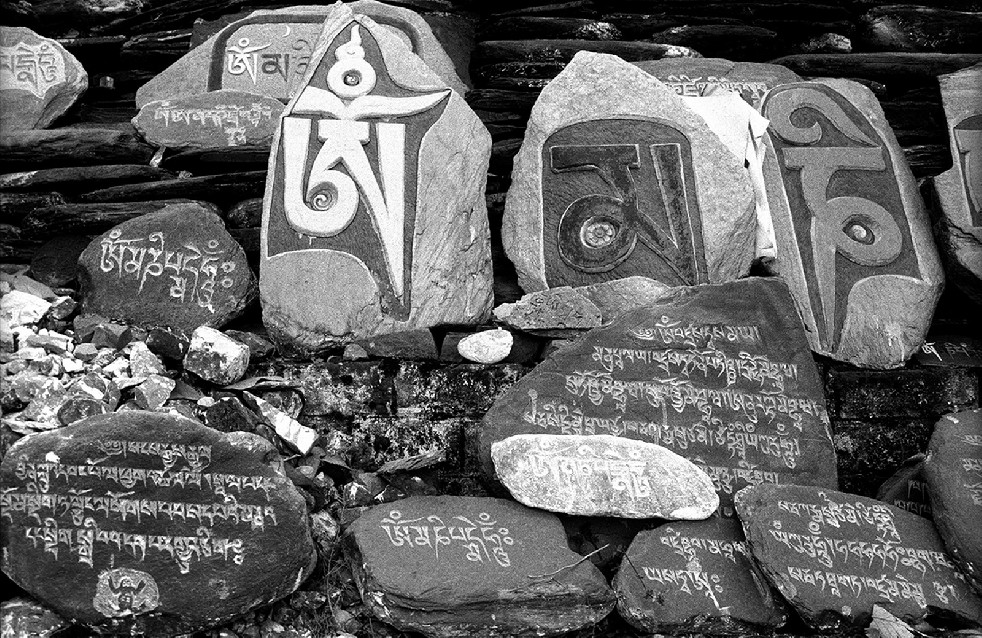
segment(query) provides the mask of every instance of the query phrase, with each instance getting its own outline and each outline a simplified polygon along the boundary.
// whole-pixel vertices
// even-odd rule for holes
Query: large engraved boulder
[[[937,230],[946,263],[949,279],[982,306],[982,64],[971,68],[941,76],[939,80],[948,126],[953,163],[949,170],[933,178],[935,194],[942,214]]]
[[[255,296],[255,281],[242,248],[228,232],[218,214],[195,202],[178,202],[169,204],[161,210],[124,222],[94,239],[79,257],[78,273],[82,294],[83,314],[95,314],[124,323],[146,327],[167,326],[190,332],[199,326],[220,327],[241,313]]]
[[[924,474],[927,482],[934,522],[951,556],[978,593],[982,594],[982,507],[982,410],[975,409],[946,415],[935,426],[924,462]]]
[[[7,132],[20,129],[44,129],[71,107],[88,86],[87,73],[77,59],[55,40],[43,37],[26,27],[0,27],[0,131]]]
[[[439,325],[479,323],[490,313],[492,290],[489,234],[484,191],[491,139],[482,123],[459,96],[440,79],[389,30],[339,4],[327,21],[304,84],[287,107],[272,147],[264,207],[261,247],[260,289],[264,322],[273,338],[298,350],[313,351],[345,341]]]
[[[753,194],[743,157],[734,155],[700,117],[686,106],[674,91],[635,66],[611,55],[580,52],[541,93],[532,111],[521,150],[516,158],[504,213],[502,236],[506,252],[516,268],[520,286],[527,292],[560,286],[581,286],[640,274],[672,286],[724,282],[746,274],[755,252],[755,220]]]
[[[316,560],[304,499],[282,470],[271,444],[249,433],[224,434],[183,417],[138,411],[93,417],[71,426],[22,438],[8,451],[0,467],[2,481],[0,531],[3,571],[19,586],[66,618],[104,632],[171,636],[217,625],[258,606],[282,598],[296,589],[310,573]]]
[[[674,288],[641,308],[629,310],[557,352],[500,395],[486,415],[478,436],[480,462],[486,477],[495,487],[493,444],[521,434],[582,435],[609,435],[657,444],[693,462],[711,478],[720,500],[719,514],[733,517],[733,494],[742,487],[762,483],[794,483],[837,488],[837,469],[822,384],[787,286],[776,278],[751,278],[725,284]],[[580,461],[564,463],[570,469]]]
[[[776,268],[791,288],[814,351],[861,367],[899,368],[922,344],[943,286],[943,275],[924,204],[909,166],[874,94],[862,85],[847,80],[822,80],[784,85],[770,91],[764,99],[761,112],[771,121],[764,170],[777,244]]]
[[[912,626],[929,613],[948,615],[972,623],[982,623],[982,599],[973,592],[946,552],[935,528],[927,519],[872,499],[826,489],[792,485],[762,485],[744,488],[736,496],[736,506],[751,552],[767,577],[808,624],[823,631],[869,624],[874,605],[878,605]]]
[[[233,22],[174,63],[136,92],[136,106],[141,107],[153,101],[185,97],[223,89],[256,93],[286,102],[293,96],[304,81],[325,21],[339,3],[334,5],[296,6],[273,10],[260,10]],[[458,76],[450,59],[425,21],[414,11],[370,0],[358,0],[345,5],[357,13],[371,17],[407,45],[448,86],[463,95],[467,87]]]
[[[555,636],[597,623],[613,610],[615,599],[604,577],[592,563],[569,549],[563,525],[554,515],[501,499],[442,496],[411,498],[371,508],[352,524],[345,538],[352,569],[365,604],[380,619],[404,631],[419,632],[431,638],[475,638]]]

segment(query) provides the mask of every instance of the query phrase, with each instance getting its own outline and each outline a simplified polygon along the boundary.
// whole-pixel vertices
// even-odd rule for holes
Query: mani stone
[[[573,329],[589,329],[601,326],[601,313],[599,308],[591,301],[568,286],[563,286],[525,294],[518,302],[502,304],[494,309],[494,318],[517,330],[534,331]]]
[[[256,93],[287,102],[305,82],[310,68],[317,66],[315,49],[325,21],[342,6],[369,17],[397,38],[414,53],[449,87],[463,96],[467,89],[456,73],[452,62],[425,21],[416,12],[370,0],[360,0],[352,3],[317,6],[296,6],[275,10],[260,10],[232,23],[181,58],[136,92],[136,105],[141,108],[148,103],[226,89]]]
[[[946,415],[935,426],[924,462],[924,472],[933,509],[934,522],[949,553],[976,591],[982,595],[982,488],[982,410],[975,409]]]
[[[924,454],[917,454],[908,459],[898,468],[896,472],[881,485],[876,494],[876,499],[887,503],[893,506],[929,519],[933,519],[931,504],[923,471]]]
[[[146,103],[131,123],[152,146],[174,149],[217,149],[240,146],[268,147],[283,110],[283,104],[277,99],[260,94],[229,90],[221,90],[201,94]]]
[[[681,96],[694,97],[713,95],[723,91],[738,93],[749,104],[757,109],[767,91],[779,85],[802,81],[797,74],[782,65],[750,62],[735,62],[720,58],[663,58],[665,59],[637,62],[632,63],[674,90]]]
[[[43,37],[26,27],[0,27],[0,130],[5,132],[46,128],[69,109],[88,86],[87,74],[77,59],[55,40]]]
[[[560,286],[580,286],[637,275],[649,277],[669,286],[721,283],[745,275],[754,256],[756,227],[754,195],[743,157],[735,156],[705,122],[673,90],[635,66],[612,55],[581,52],[543,90],[533,108],[522,146],[515,160],[503,218],[502,237],[506,253],[516,267],[520,286],[527,292]]]
[[[518,501],[530,507],[573,515],[630,518],[659,518],[669,520],[704,520],[717,510],[719,502],[713,483],[705,473],[685,458],[659,445],[607,435],[576,435],[524,434],[509,437],[492,445],[492,457],[498,479]]]
[[[575,292],[585,297],[600,309],[602,325],[609,324],[615,317],[624,312],[644,306],[656,300],[666,292],[669,287],[652,279],[641,276],[634,276],[625,278],[613,280],[576,288]]]
[[[349,557],[363,601],[378,618],[400,630],[419,632],[430,638],[472,638],[556,636],[599,622],[614,608],[614,596],[601,572],[589,561],[568,549],[565,531],[557,516],[502,499],[439,496],[414,497],[369,509],[354,522],[345,537]]]
[[[738,521],[714,517],[704,521],[675,522],[639,533],[628,548],[613,583],[620,616],[640,630],[653,633],[702,632],[718,635],[745,635],[746,631],[775,629],[784,624],[787,616],[784,606],[754,562]]]
[[[949,170],[933,178],[934,189],[942,214],[938,227],[939,242],[946,260],[950,279],[977,303],[982,304],[982,64],[940,77],[939,81],[948,125],[953,163]]]
[[[125,222],[95,238],[80,256],[78,272],[82,295],[82,314],[95,314],[124,323],[143,327],[166,326],[190,332],[201,325],[220,327],[241,313],[255,294],[255,282],[242,248],[228,233],[218,215],[193,203],[175,205]]]
[[[732,495],[743,486],[764,483],[792,483],[837,488],[837,469],[823,387],[787,286],[777,278],[751,278],[723,284],[673,288],[649,305],[626,312],[556,352],[500,395],[485,417],[478,434],[479,458],[484,476],[495,485],[492,444],[519,434],[610,435],[661,445],[691,461],[711,478],[720,499],[719,515],[733,517]]]
[[[22,438],[9,449],[0,467],[2,482],[0,533],[3,571],[19,586],[65,618],[111,634],[177,635],[213,626],[292,593],[312,571],[316,559],[304,499],[275,461],[266,462],[275,452],[266,440],[244,432],[226,435],[184,417],[141,411],[127,411],[90,418],[63,428]]]
[[[736,506],[751,552],[767,577],[807,624],[821,631],[868,625],[875,604],[905,622],[913,626],[930,611],[973,623],[982,622],[982,600],[973,591],[949,557],[931,521],[872,499],[822,488],[791,485],[759,485],[743,489],[736,495]]]
[[[330,12],[305,81],[287,107],[273,142],[264,203],[260,289],[264,322],[273,340],[295,351],[317,351],[354,340],[448,324],[475,324],[487,319],[492,301],[490,243],[484,191],[491,143],[490,135],[460,95],[451,89],[390,31],[339,3]]]
[[[804,323],[813,351],[861,367],[885,369],[899,367],[921,347],[943,285],[943,276],[924,203],[906,159],[874,95],[866,87],[848,80],[822,80],[783,85],[766,94],[761,113],[771,121],[763,172],[778,246],[774,267],[789,284]]]

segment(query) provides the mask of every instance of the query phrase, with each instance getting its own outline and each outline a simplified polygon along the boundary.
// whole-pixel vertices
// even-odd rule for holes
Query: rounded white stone
[[[463,338],[458,344],[457,348],[460,355],[470,361],[487,364],[497,363],[503,360],[510,354],[514,340],[512,335],[509,331],[501,329],[495,329],[476,333]]]

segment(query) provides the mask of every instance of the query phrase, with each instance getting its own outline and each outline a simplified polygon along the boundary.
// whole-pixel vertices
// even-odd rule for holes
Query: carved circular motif
[[[137,615],[151,611],[159,606],[159,592],[155,581],[151,575],[142,571],[125,568],[117,568],[103,571],[99,577],[93,602],[94,608],[105,616],[114,618]]]
[[[581,241],[587,246],[594,248],[600,248],[610,244],[613,240],[617,232],[615,225],[608,220],[604,219],[595,219],[590,221],[581,228]]]

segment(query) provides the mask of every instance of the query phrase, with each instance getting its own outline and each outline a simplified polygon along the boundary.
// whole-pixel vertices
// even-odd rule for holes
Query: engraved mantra
[[[100,243],[101,249],[100,270],[105,273],[115,272],[120,280],[132,280],[139,283],[137,294],[142,293],[148,280],[167,275],[172,282],[168,292],[170,297],[184,303],[194,304],[214,314],[213,298],[217,289],[230,289],[235,282],[232,276],[236,266],[216,239],[208,240],[202,249],[195,240],[184,242],[179,250],[167,250],[164,232],[155,232],[144,238],[132,238],[122,239],[122,230],[114,229]]]
[[[393,510],[380,523],[380,528],[385,531],[391,545],[409,550],[425,547],[432,551],[435,559],[439,560],[441,547],[451,546],[455,542],[466,551],[465,557],[467,561],[507,568],[512,564],[505,548],[515,544],[507,528],[499,526],[487,512],[479,513],[476,523],[466,516],[454,516],[448,526],[440,516],[432,515],[405,520],[401,511]]]
[[[0,90],[15,89],[25,90],[40,98],[44,96],[50,88],[66,81],[66,66],[64,58],[51,44],[44,42],[32,45],[21,42],[12,47],[0,46]]]
[[[815,570],[807,568],[788,566],[787,573],[795,581],[817,587],[823,592],[828,588],[829,593],[841,599],[843,591],[858,599],[865,591],[877,592],[888,600],[897,600],[901,598],[916,602],[922,609],[928,605],[922,584],[899,579],[889,578],[885,575],[874,577],[862,575],[845,574],[838,572]],[[949,602],[946,593],[949,589],[954,598],[958,598],[952,585],[945,586],[935,582],[934,587],[937,596],[944,604]]]
[[[225,71],[230,75],[240,77],[248,77],[254,87],[259,85],[261,79],[265,85],[270,80],[279,77],[284,84],[288,84],[291,79],[302,77],[309,66],[312,48],[311,42],[303,38],[298,38],[291,43],[293,53],[266,51],[275,44],[279,44],[279,39],[261,44],[253,44],[251,38],[243,36],[226,45],[226,62]],[[293,67],[291,76],[291,63]]]
[[[685,74],[674,74],[666,77],[663,83],[675,90],[677,94],[690,97],[695,97],[707,95],[719,89],[742,94],[747,93],[754,103],[759,102],[768,89],[768,85],[762,82],[730,80],[724,77],[710,76],[692,78]]]
[[[646,474],[647,464],[638,450],[630,450],[626,456],[612,449],[602,450],[603,458],[591,445],[566,446],[558,450],[550,444],[539,443],[538,448],[541,453],[531,452],[520,460],[521,465],[536,478],[551,476],[553,482],[578,486],[582,492],[590,492],[593,479],[597,477],[610,486],[615,492],[619,492],[631,499],[643,499],[651,496],[652,490],[649,478]]]
[[[165,128],[172,125],[190,127],[197,125],[222,129],[227,136],[228,147],[247,143],[247,124],[254,128],[258,128],[261,122],[271,122],[273,113],[271,106],[254,103],[250,106],[239,106],[234,104],[218,105],[213,108],[185,108],[175,107],[169,102],[164,102],[154,109],[154,121],[163,120]]]
[[[636,326],[628,331],[629,335],[640,340],[649,341],[655,341],[668,345],[677,345],[693,347],[705,347],[710,346],[717,340],[738,344],[755,345],[761,345],[762,341],[758,326],[729,326],[722,324],[690,324],[682,325],[680,321],[671,321],[669,317],[663,316],[658,322],[651,326]]]

